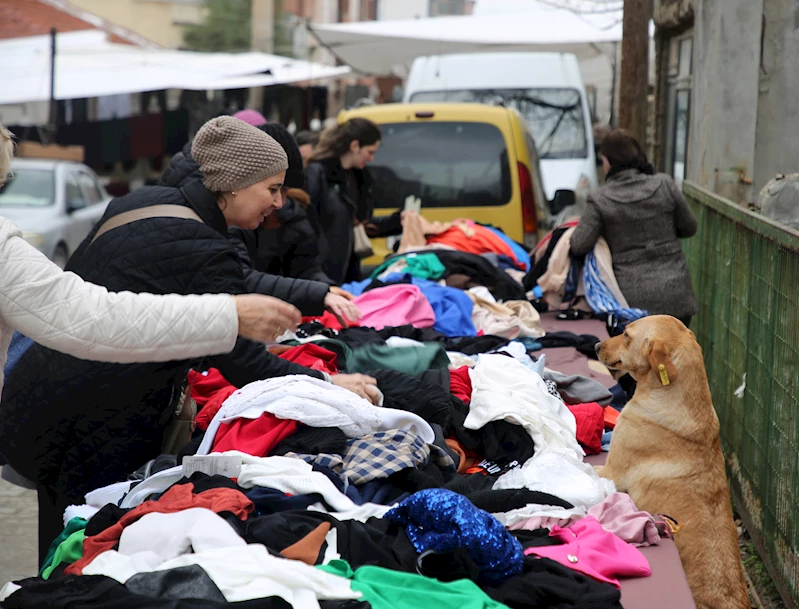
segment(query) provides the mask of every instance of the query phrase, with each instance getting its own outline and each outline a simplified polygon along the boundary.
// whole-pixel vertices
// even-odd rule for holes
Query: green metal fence
[[[685,242],[685,250],[701,309],[692,328],[703,348],[714,403],[721,422],[721,432],[735,504],[786,604],[795,608],[799,603],[799,398],[799,233],[786,229],[686,181],[683,191],[697,216],[699,227],[697,236]]]

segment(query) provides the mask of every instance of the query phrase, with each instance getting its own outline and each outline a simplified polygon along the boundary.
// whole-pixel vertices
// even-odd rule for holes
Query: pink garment
[[[653,516],[647,512],[639,511],[633,501],[628,494],[616,492],[588,510],[588,515],[592,516],[600,522],[605,530],[614,534],[626,542],[639,546],[657,545],[660,540],[657,524]]]
[[[418,328],[429,328],[433,326],[436,320],[434,312],[428,300],[417,286],[408,284],[397,284],[371,290],[356,299],[354,303],[362,313],[362,317],[359,321],[360,326],[374,328],[378,330],[388,327],[411,325]]]
[[[569,527],[584,517],[575,515],[568,518],[560,518],[552,516],[534,516],[507,526],[508,530],[528,530],[532,531],[540,529],[552,529],[557,526],[560,527]]]
[[[253,126],[258,127],[267,124],[267,119],[258,111],[250,109],[245,109],[234,114],[233,117],[243,121]]]
[[[637,548],[624,542],[618,537],[604,530],[599,522],[592,516],[587,516],[568,528],[554,527],[549,535],[562,541],[566,545],[542,547],[532,547],[525,550],[525,555],[533,555],[551,559],[599,581],[609,583],[620,589],[619,577],[646,577],[651,575],[651,569],[647,560]]]

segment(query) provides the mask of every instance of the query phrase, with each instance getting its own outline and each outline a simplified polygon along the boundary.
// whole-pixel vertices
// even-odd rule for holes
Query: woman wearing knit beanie
[[[284,127],[276,122],[257,127],[279,143],[289,159],[281,195],[282,208],[275,206],[278,211],[257,230],[250,230],[234,225],[229,231],[242,263],[245,284],[249,292],[274,296],[294,305],[306,316],[318,316],[328,311],[334,314],[345,328],[348,321],[360,320],[360,312],[352,302],[352,296],[337,287],[321,268],[322,255],[318,225],[311,219],[312,211],[300,208],[287,197],[293,189],[304,188],[305,180],[300,153],[292,137]],[[206,179],[192,151],[192,142],[173,158],[159,181],[159,185],[180,188],[195,180]],[[275,231],[263,230],[278,214],[292,219],[291,230],[282,231],[278,236]],[[283,254],[276,265],[263,258],[274,258],[277,251]]]
[[[272,356],[263,345],[240,339],[230,354],[211,357],[199,363],[190,356],[164,363],[111,364],[79,359],[33,344],[19,361],[5,383],[0,421],[0,453],[18,473],[37,484],[39,492],[41,528],[45,546],[63,530],[63,511],[69,504],[82,504],[86,492],[121,480],[161,452],[165,429],[186,385],[187,372],[191,367],[217,368],[231,384],[241,387],[256,380],[298,374],[332,382],[375,402],[378,396],[374,379],[360,375],[327,375]],[[279,194],[287,164],[285,151],[266,133],[232,117],[219,117],[203,125],[192,148],[205,177],[177,188],[155,186],[141,188],[110,203],[103,218],[73,255],[67,270],[110,290],[167,294],[241,294],[246,291],[240,260],[227,235],[229,224],[256,228],[268,213],[282,204]],[[106,224],[113,218],[116,226]]]

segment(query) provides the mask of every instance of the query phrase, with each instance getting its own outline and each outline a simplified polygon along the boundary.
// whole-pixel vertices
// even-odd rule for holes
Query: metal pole
[[[50,32],[51,42],[50,80],[50,93],[49,106],[48,133],[51,141],[47,143],[55,143],[55,137],[57,126],[57,103],[55,97],[56,65],[56,36],[57,32],[56,28],[51,28]]]

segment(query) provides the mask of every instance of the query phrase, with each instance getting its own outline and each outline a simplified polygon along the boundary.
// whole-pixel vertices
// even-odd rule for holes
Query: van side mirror
[[[553,215],[557,215],[567,208],[576,204],[576,196],[574,191],[565,189],[561,189],[556,191],[554,196],[550,203],[550,210]]]

